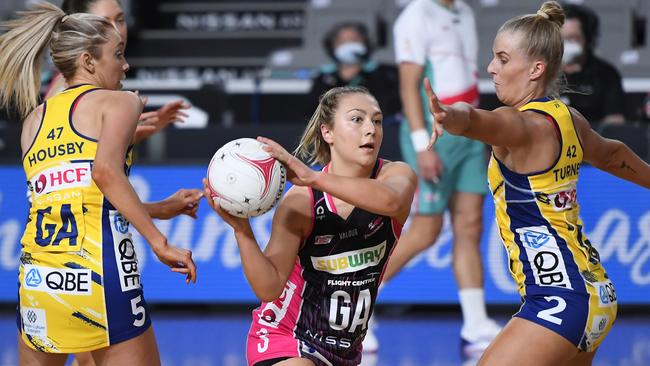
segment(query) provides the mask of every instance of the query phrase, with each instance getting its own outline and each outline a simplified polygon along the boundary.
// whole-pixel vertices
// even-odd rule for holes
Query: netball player
[[[442,105],[425,80],[430,109],[437,123],[432,141],[442,132],[440,126],[450,133],[480,140],[493,146],[493,152],[488,170],[489,187],[494,199],[499,230],[509,257],[510,269],[523,301],[521,308],[487,349],[480,361],[479,365],[589,365],[616,318],[617,302],[615,289],[600,261],[598,252],[584,235],[582,222],[579,216],[576,187],[581,163],[585,161],[600,169],[642,186],[650,188],[650,167],[621,142],[603,138],[592,130],[583,116],[557,99],[556,80],[560,71],[563,47],[560,29],[564,20],[563,10],[555,1],[546,1],[536,14],[520,16],[509,20],[499,29],[493,45],[493,58],[487,69],[493,78],[498,99],[508,106],[491,111],[477,109],[466,103]]]
[[[81,13],[88,13],[104,17],[112,23],[118,30],[124,41],[126,46],[128,32],[125,14],[119,0],[64,0],[61,6],[62,10],[68,14]],[[134,142],[137,142],[152,135],[156,132],[175,122],[182,122],[187,115],[182,110],[191,107],[182,100],[176,100],[167,103],[155,111],[145,112],[141,114],[134,138]],[[52,80],[48,88],[45,99],[47,99],[63,90],[66,86],[65,81],[61,74],[57,73]],[[146,106],[147,98],[143,96],[142,101]]]
[[[32,201],[23,237],[19,281],[19,361],[21,365],[63,365],[68,353],[92,351],[97,364],[158,365],[160,361],[142,288],[129,228],[130,223],[143,235],[161,261],[175,272],[186,274],[186,282],[195,281],[197,272],[189,251],[172,246],[153,224],[145,206],[140,202],[126,176],[131,164],[131,142],[143,104],[134,93],[118,91],[128,65],[123,57],[124,45],[119,34],[112,24],[102,17],[86,14],[67,15],[53,4],[42,3],[6,24],[10,30],[0,37],[0,105],[14,102],[24,118],[21,140],[24,167]],[[48,45],[54,63],[70,87],[41,105],[36,106],[39,87],[39,60]]]
[[[361,359],[361,343],[366,332],[383,272],[409,212],[416,185],[416,175],[406,164],[378,159],[378,152],[383,138],[382,113],[375,99],[364,87],[340,87],[331,89],[324,94],[302,137],[297,153],[325,167],[320,171],[313,171],[274,141],[260,137],[268,152],[286,166],[289,180],[294,184],[279,204],[273,218],[271,238],[264,251],[260,249],[247,220],[230,216],[209,199],[210,204],[233,229],[239,246],[243,269],[251,287],[263,304],[253,312],[253,322],[248,335],[247,358],[249,365],[358,365]],[[205,193],[211,195],[207,184]]]

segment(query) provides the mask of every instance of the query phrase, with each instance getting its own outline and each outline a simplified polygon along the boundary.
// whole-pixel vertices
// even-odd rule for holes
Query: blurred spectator
[[[399,96],[397,67],[390,65],[380,64],[371,58],[373,49],[366,26],[358,22],[346,22],[335,25],[323,38],[323,46],[333,62],[322,66],[318,74],[314,79],[308,98],[309,116],[315,109],[319,96],[326,91],[334,87],[347,86],[364,86],[375,96],[384,115],[384,119],[394,116],[400,112],[401,108]]]
[[[597,15],[590,9],[580,5],[564,4],[566,19],[561,31],[564,41],[563,69],[566,75],[569,90],[562,95],[562,99],[569,105],[581,111],[590,123],[624,123],[624,96],[620,74],[612,65],[594,54],[599,31],[599,20]]]
[[[474,15],[469,5],[461,0],[414,0],[406,6],[394,23],[394,44],[399,73],[399,82],[405,119],[401,124],[399,140],[403,158],[418,174],[419,181],[409,228],[402,235],[384,274],[384,281],[388,281],[414,257],[435,243],[443,227],[443,216],[446,210],[450,213],[453,235],[452,258],[463,322],[460,334],[463,356],[473,359],[478,357],[500,330],[499,325],[487,316],[484,299],[482,262],[480,248],[484,196],[487,192],[486,179],[485,147],[481,142],[446,133],[438,139],[433,149],[427,149],[433,121],[432,116],[423,100],[423,78],[427,77],[442,103],[464,102],[477,105],[479,96],[477,63],[478,41]]]

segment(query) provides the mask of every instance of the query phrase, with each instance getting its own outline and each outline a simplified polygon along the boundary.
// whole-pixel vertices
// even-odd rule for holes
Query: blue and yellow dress
[[[23,157],[23,165],[26,175],[31,204],[24,234],[21,239],[22,249],[19,273],[19,292],[18,325],[23,340],[30,348],[51,353],[72,353],[99,349],[137,336],[145,331],[151,324],[143,295],[136,255],[128,223],[104,196],[92,179],[91,173],[98,145],[97,141],[76,131],[72,122],[72,116],[78,102],[84,94],[100,89],[91,85],[81,85],[67,89],[44,103],[41,124],[32,144]],[[128,174],[131,162],[131,149],[128,151],[125,169]]]
[[[530,110],[545,115],[556,127],[561,145],[560,153],[555,162],[549,169],[529,174],[522,174],[511,171],[492,154],[488,169],[488,180],[495,204],[496,216],[500,234],[509,258],[509,269],[519,289],[523,304],[519,312],[514,315],[541,325],[563,336],[581,350],[589,352],[596,349],[609,331],[616,317],[617,305],[616,292],[601,263],[598,252],[584,234],[577,201],[577,183],[583,156],[583,150],[568,107],[558,99],[542,98],[530,102],[519,109],[523,111]]]

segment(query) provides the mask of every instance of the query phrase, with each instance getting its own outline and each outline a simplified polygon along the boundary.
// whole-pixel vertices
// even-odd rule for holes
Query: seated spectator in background
[[[357,22],[345,22],[336,25],[326,34],[323,40],[323,46],[334,63],[323,65],[314,80],[306,104],[310,109],[304,115],[309,116],[315,108],[320,95],[331,88],[343,86],[364,86],[375,96],[383,111],[385,120],[390,118],[401,112],[401,104],[399,99],[398,76],[397,68],[393,65],[380,64],[371,59],[373,48],[370,41],[368,31],[364,24]]]
[[[564,41],[563,70],[566,76],[569,90],[562,95],[563,102],[581,111],[590,123],[624,123],[624,96],[620,73],[609,63],[593,54],[599,31],[599,20],[597,15],[590,9],[580,5],[566,4],[563,6],[566,16],[566,20],[561,30]]]

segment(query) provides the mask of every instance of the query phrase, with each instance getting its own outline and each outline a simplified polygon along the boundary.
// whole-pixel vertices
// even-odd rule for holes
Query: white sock
[[[488,320],[484,298],[484,292],[483,288],[466,288],[459,290],[459,297],[463,320],[463,325],[461,335],[469,333],[470,334],[484,322]]]

